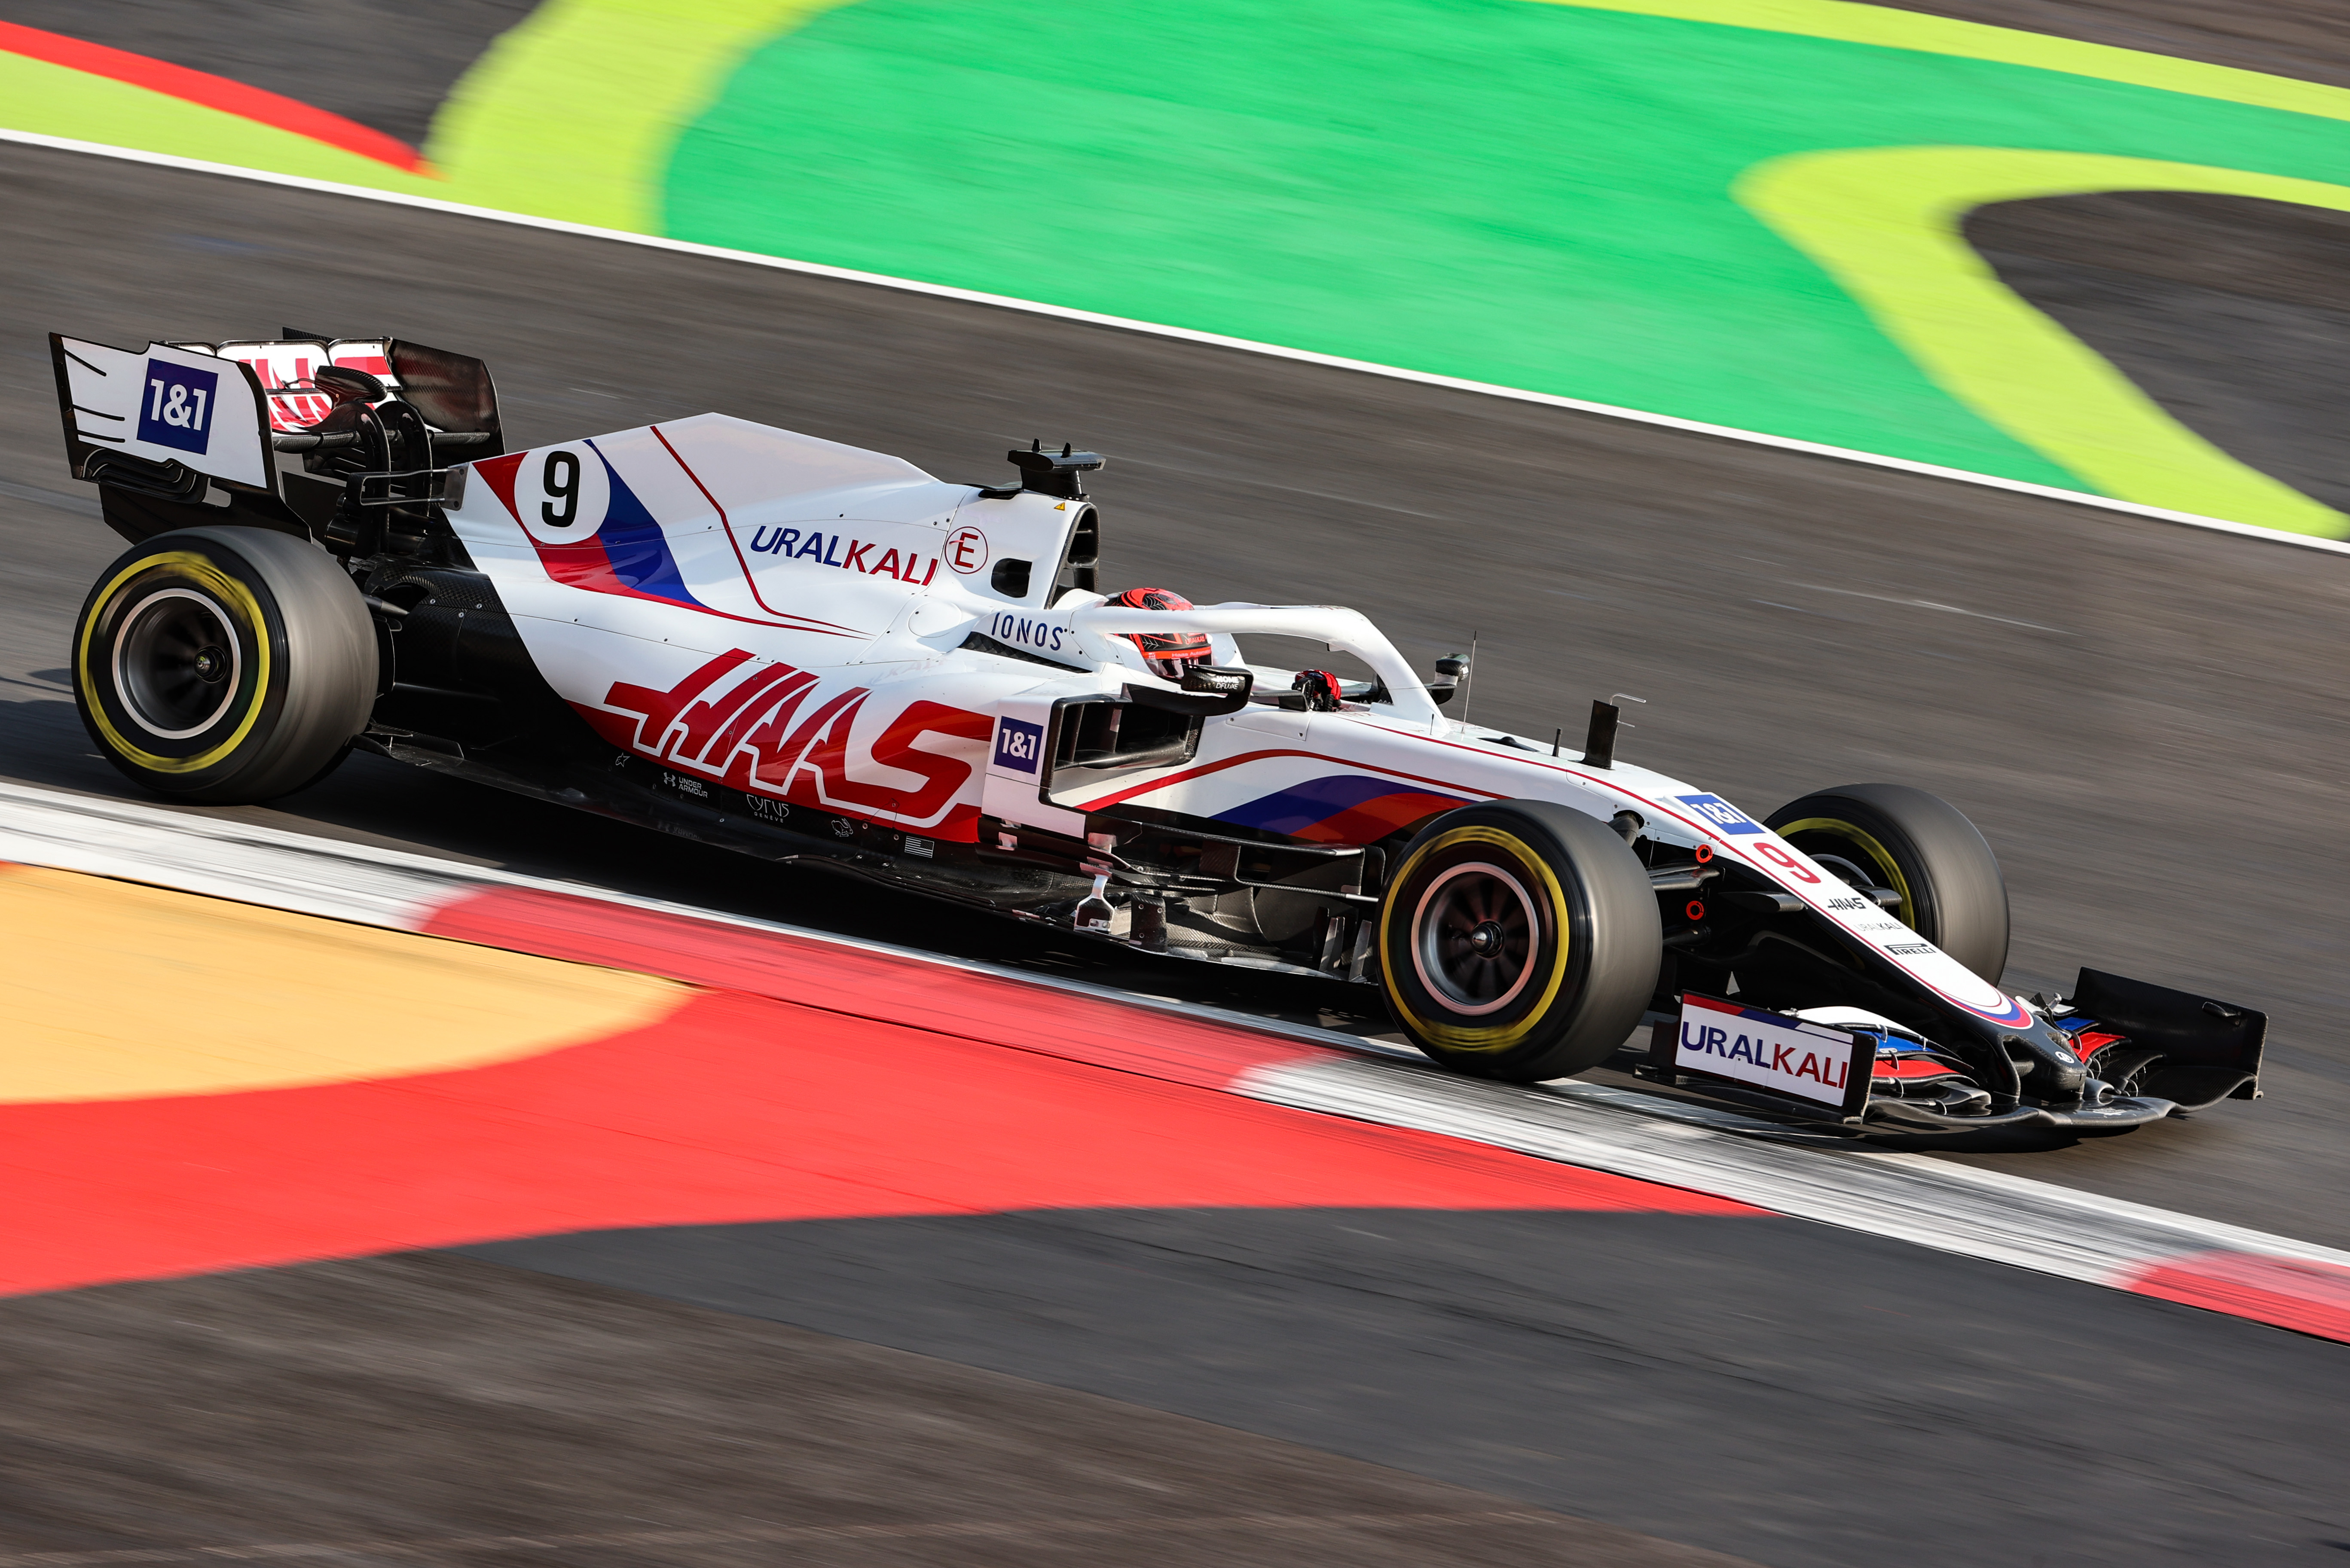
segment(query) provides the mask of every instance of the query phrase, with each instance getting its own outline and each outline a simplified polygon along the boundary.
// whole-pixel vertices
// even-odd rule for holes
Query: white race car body
[[[1863,829],[1796,808],[1905,786],[1840,786],[1782,810],[1785,837],[1715,791],[1615,759],[1607,703],[1581,752],[1450,719],[1451,679],[1430,685],[1359,612],[1328,606],[1125,607],[1095,591],[1099,518],[1080,481],[1102,461],[1086,452],[1013,452],[1019,482],[997,487],[941,482],[900,459],[713,413],[508,453],[481,362],[390,338],[151,346],[142,354],[53,337],[62,415],[76,474],[99,483],[109,524],[130,540],[212,537],[220,524],[296,534],[323,545],[358,590],[378,647],[376,691],[358,746],[773,859],[804,860],[1149,951],[1383,985],[1409,1035],[1451,1064],[1482,1070],[1461,1032],[1496,1007],[1554,1019],[1550,992],[1456,998],[1461,1027],[1419,1020],[1397,988],[1426,961],[1473,966],[1513,939],[1503,915],[1462,915],[1434,960],[1433,888],[1523,889],[1503,867],[1428,871],[1446,845],[1519,828],[1596,859],[1616,891],[1534,920],[1555,977],[1619,943],[1603,1056],[1646,1008],[1659,1027],[1651,1072],[1849,1124],[2129,1126],[2254,1088],[2264,1023],[2258,1013],[2087,970],[2074,996],[2104,1014],[2003,993],[2004,895],[1989,847],[1951,807],[1909,790],[1955,829],[1982,918],[1956,938],[1981,975],[1888,910],[1948,920],[1925,860],[1903,861]],[[1358,661],[1369,680],[1244,664],[1237,638],[1304,639]],[[1154,672],[1139,638],[1204,637],[1210,661],[1172,680]],[[1840,858],[1846,842],[1863,843],[1883,875]]]
[[[900,460],[714,414],[479,462],[449,522],[501,599],[546,681],[615,747],[659,762],[681,780],[883,825],[936,843],[977,843],[983,818],[1082,838],[1101,813],[1133,806],[1325,846],[1372,845],[1449,808],[1484,800],[1549,799],[1603,819],[1637,812],[1648,835],[1747,865],[1948,1002],[1997,1026],[2027,1028],[2030,1010],[1960,965],[1715,793],[1627,763],[1602,769],[1447,719],[1394,647],[1357,613],[1324,607],[1213,606],[1191,613],[1101,607],[1100,596],[1069,591],[1048,607],[1053,580],[1032,564],[1060,562],[1086,502],[1030,490],[1002,496],[936,480]],[[1055,704],[1139,685],[1161,686],[1126,632],[1172,628],[1308,637],[1358,657],[1377,672],[1393,701],[1316,713],[1261,702],[1205,721],[1191,756],[1129,774],[1055,787],[1042,763]],[[1017,597],[994,586],[992,568],[1007,558],[1030,562]],[[977,637],[1068,667],[1065,672],[965,645]]]

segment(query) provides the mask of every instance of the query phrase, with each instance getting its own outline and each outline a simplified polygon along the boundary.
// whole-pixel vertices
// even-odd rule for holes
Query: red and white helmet
[[[1208,637],[1195,632],[1172,632],[1165,634],[1128,634],[1142,653],[1148,669],[1163,679],[1177,681],[1191,666],[1207,662],[1212,655]],[[1136,587],[1124,591],[1107,601],[1110,606],[1163,610],[1187,610],[1194,607],[1189,600],[1170,591],[1153,587]]]

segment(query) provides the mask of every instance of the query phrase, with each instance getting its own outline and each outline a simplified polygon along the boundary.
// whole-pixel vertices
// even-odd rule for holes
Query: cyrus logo
[[[941,549],[942,557],[951,569],[959,575],[969,576],[985,567],[991,551],[985,535],[977,527],[966,525],[955,529],[948,535]]]
[[[198,454],[206,452],[218,390],[218,373],[151,358],[148,362],[137,437],[139,441]]]
[[[1044,733],[1042,727],[1034,723],[1006,717],[999,721],[993,761],[997,766],[1025,774],[1035,774],[1039,766]]]
[[[1688,805],[1710,826],[1719,832],[1731,836],[1757,835],[1764,831],[1762,827],[1719,796],[1711,794],[1697,794],[1677,797],[1681,803]]]

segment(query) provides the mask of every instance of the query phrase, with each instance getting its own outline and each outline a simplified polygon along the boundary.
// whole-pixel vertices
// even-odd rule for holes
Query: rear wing
[[[481,360],[396,339],[315,337],[289,330],[280,337],[208,343],[151,343],[137,351],[49,335],[68,458],[75,476],[99,484],[109,526],[134,542],[172,528],[229,520],[324,537],[339,509],[385,506],[395,491],[411,514],[432,499],[442,448],[456,462],[495,455],[504,448],[489,369]]]
[[[285,434],[316,426],[332,411],[333,398],[315,386],[316,371],[330,365],[375,376],[390,395],[410,403],[434,431],[497,435],[501,431],[493,384],[486,365],[479,359],[398,339],[310,337],[290,333],[281,338],[224,341],[216,345],[181,345],[209,351],[253,369],[270,405],[272,430]],[[471,455],[494,455],[496,442],[470,445]]]
[[[76,478],[126,487],[136,493],[184,504],[207,500],[210,481],[276,498],[279,492],[269,433],[268,401],[252,368],[209,353],[157,342],[132,351],[50,334],[50,342],[68,455]]]

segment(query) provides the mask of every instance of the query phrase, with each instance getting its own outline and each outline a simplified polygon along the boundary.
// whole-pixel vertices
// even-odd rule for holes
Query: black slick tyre
[[[205,526],[161,534],[126,551],[99,577],[76,622],[71,663],[78,705],[91,739],[120,771],[147,788],[186,803],[218,805],[256,803],[296,791],[329,772],[366,724],[378,688],[378,646],[369,611],[355,585],[326,553],[293,535],[240,526]]]
[[[1583,1071],[1608,1058],[1635,1029],[1655,990],[1662,954],[1659,912],[1648,874],[1630,848],[1611,828],[1584,813],[1552,803],[1522,800],[1462,807],[1435,819],[1400,854],[1378,910],[1378,949],[1383,988],[1391,1012],[1410,1040],[1435,1061],[1466,1075],[1534,1083]]]
[[[1978,828],[1954,806],[1926,791],[1890,783],[1842,785],[1805,795],[1768,816],[1766,826],[1827,868],[1855,884],[1892,888],[1900,898],[1890,913],[1973,972],[1997,986],[2005,966],[2010,939],[2009,902],[1997,858]]]

